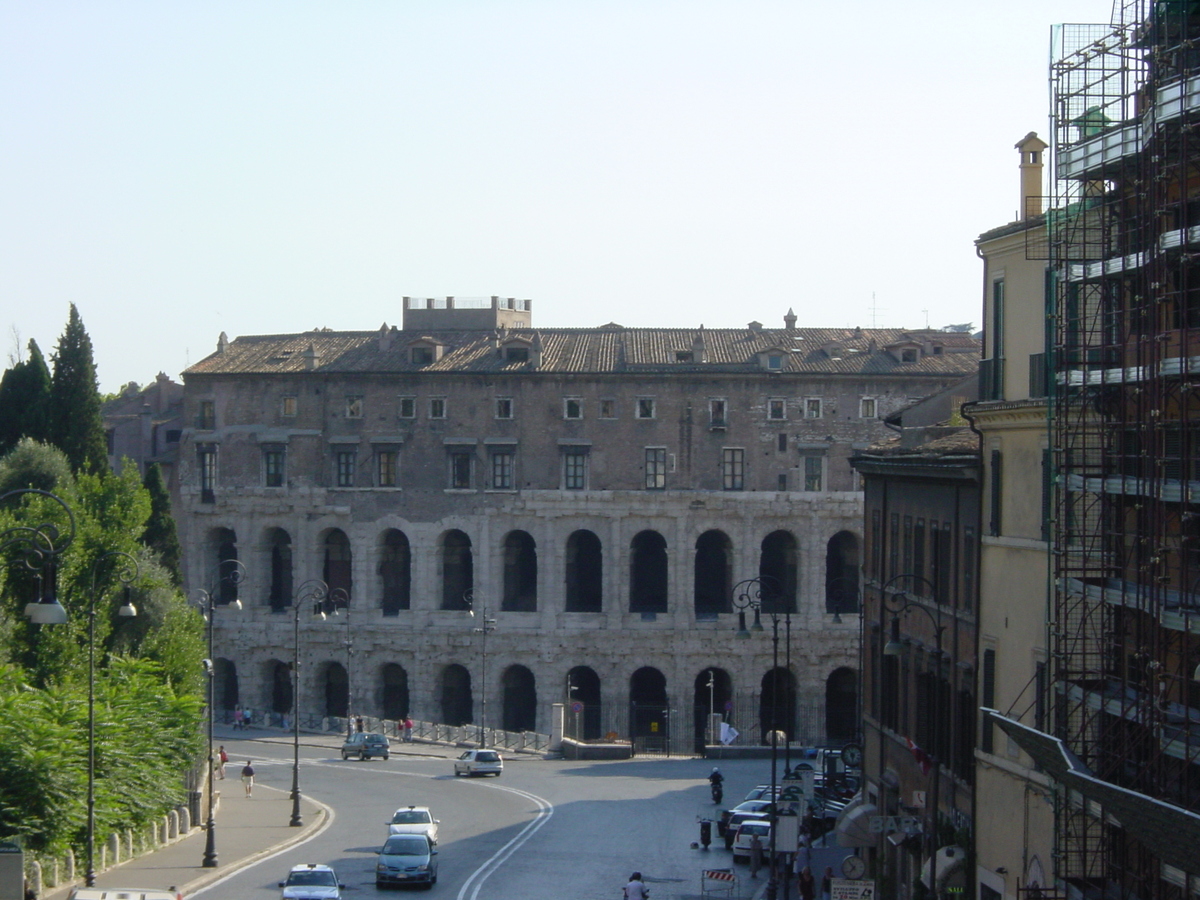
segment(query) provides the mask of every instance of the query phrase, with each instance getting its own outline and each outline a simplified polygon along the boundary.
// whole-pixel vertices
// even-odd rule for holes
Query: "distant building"
[[[189,585],[208,587],[219,560],[237,557],[249,572],[240,588],[246,610],[217,616],[221,706],[243,703],[281,716],[291,710],[292,600],[299,584],[316,577],[350,593],[353,650],[348,690],[343,629],[304,624],[300,712],[304,717],[405,714],[453,725],[481,721],[510,730],[551,731],[555,704],[581,704],[565,726],[588,738],[614,732],[646,746],[691,750],[710,711],[722,712],[752,741],[774,726],[805,743],[850,739],[856,731],[858,630],[857,611],[862,496],[848,456],[887,434],[882,418],[976,371],[979,343],[968,334],[927,331],[798,328],[790,312],[782,329],[628,328],[535,328],[528,301],[406,300],[403,329],[221,338],[216,352],[184,373],[186,421],[181,443],[177,509]],[[772,677],[770,639],[734,642],[733,585],[760,576],[779,587],[781,608],[791,609],[791,647],[780,646],[781,677]],[[484,607],[497,622],[491,635],[476,634]]]
[[[136,383],[127,384],[118,396],[103,403],[102,414],[106,435],[109,464],[114,471],[120,472],[123,460],[129,459],[136,464],[140,473],[144,475],[148,464],[158,463],[163,470],[165,483],[172,484],[174,464],[183,425],[183,385],[173,381],[165,373],[159,373],[154,382],[141,389]]]

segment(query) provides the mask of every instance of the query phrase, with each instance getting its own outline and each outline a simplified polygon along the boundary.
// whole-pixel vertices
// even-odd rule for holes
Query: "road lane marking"
[[[488,784],[489,789],[508,792],[527,799],[535,803],[538,809],[535,819],[527,824],[520,832],[472,873],[464,883],[457,896],[458,900],[464,900],[469,896],[470,900],[476,900],[485,881],[518,849],[549,821],[554,812],[554,806],[547,800],[531,793],[515,788],[493,784]]]

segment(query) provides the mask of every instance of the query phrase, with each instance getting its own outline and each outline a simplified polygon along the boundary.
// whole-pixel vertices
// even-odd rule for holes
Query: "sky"
[[[1018,203],[1017,141],[1031,130],[1047,136],[1050,30],[1056,22],[1109,22],[1110,0],[860,0],[856,3],[779,0],[346,0],[340,2],[0,0],[0,365],[8,367],[32,337],[49,357],[75,302],[92,339],[101,390],[179,373],[216,350],[217,337],[400,325],[403,297],[518,297],[532,300],[534,326],[733,327],[755,320],[779,328],[789,307],[808,327],[932,327],[980,321],[982,269],[972,243],[980,232],[1014,220]]]

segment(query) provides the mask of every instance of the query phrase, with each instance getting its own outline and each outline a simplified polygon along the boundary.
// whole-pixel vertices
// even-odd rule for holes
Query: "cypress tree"
[[[29,358],[16,364],[5,372],[0,382],[0,456],[14,449],[20,439],[24,436],[43,443],[48,440],[48,424],[50,401],[51,377],[40,349],[34,340],[29,340]]]
[[[153,462],[147,468],[143,483],[150,496],[151,510],[142,538],[144,544],[157,552],[161,562],[177,587],[182,583],[180,569],[181,548],[178,540],[176,528],[171,512],[170,498],[158,464]]]
[[[101,400],[96,379],[92,344],[76,307],[72,302],[68,322],[53,357],[53,372],[51,382],[50,435],[52,442],[66,454],[75,472],[104,472],[107,467],[106,437],[101,412]]]

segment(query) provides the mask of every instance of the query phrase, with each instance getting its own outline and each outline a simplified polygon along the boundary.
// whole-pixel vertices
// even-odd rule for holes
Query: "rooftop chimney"
[[[797,317],[792,308],[789,308],[788,313],[784,315],[785,329],[792,330],[796,327]]]
[[[1037,136],[1036,132],[1030,132],[1014,146],[1021,153],[1020,172],[1020,203],[1018,219],[1023,220],[1040,215],[1043,211],[1043,151],[1049,146]]]

